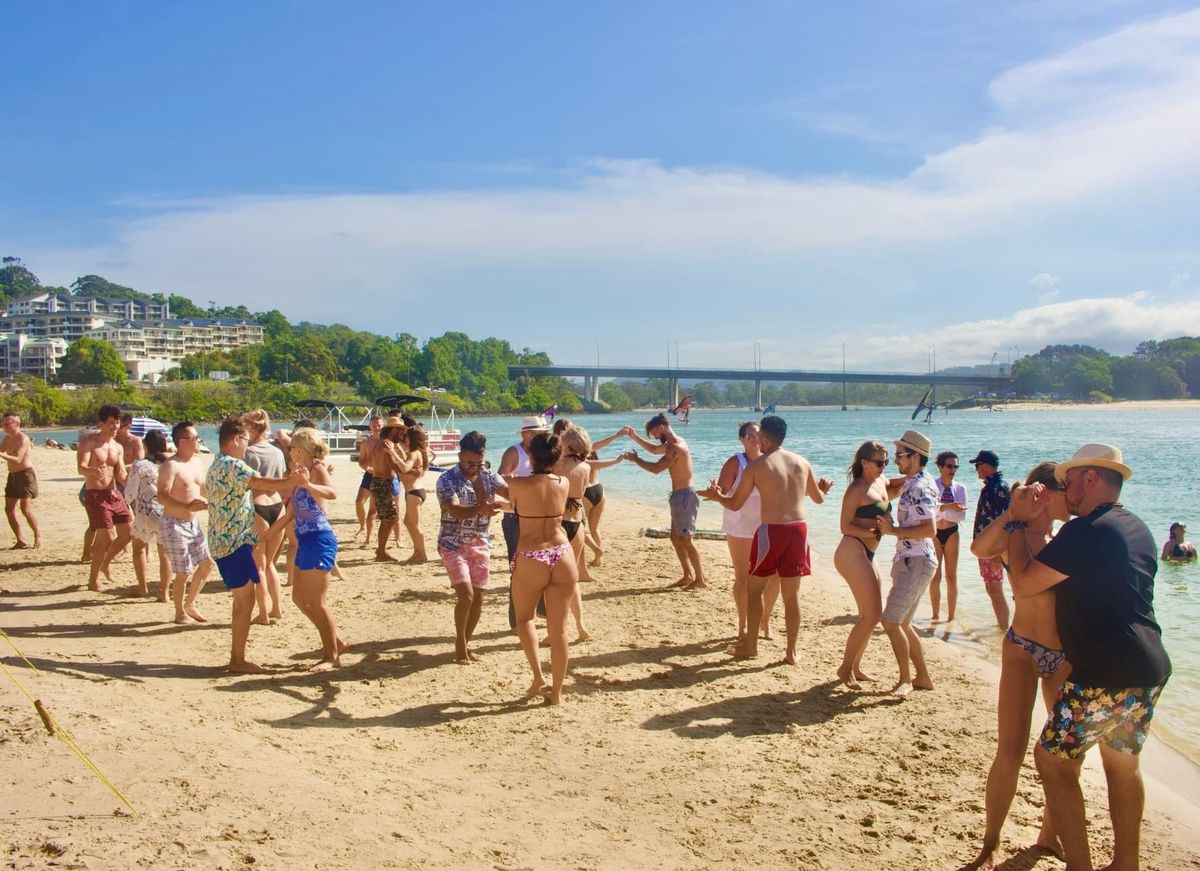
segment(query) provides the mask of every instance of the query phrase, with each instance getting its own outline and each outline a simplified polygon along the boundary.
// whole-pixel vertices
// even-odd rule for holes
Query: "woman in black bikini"
[[[532,696],[545,692],[549,704],[559,704],[569,656],[567,633],[567,609],[577,590],[577,569],[574,555],[562,523],[562,510],[568,495],[568,479],[552,471],[562,455],[559,438],[541,432],[531,440],[529,450],[533,475],[510,479],[508,489],[513,510],[520,518],[520,535],[511,565],[512,575],[511,583],[516,620],[515,628],[533,674],[533,681],[526,695]],[[545,595],[552,676],[548,691],[541,666],[534,620],[537,602]]]
[[[882,614],[881,579],[873,560],[879,540],[877,518],[891,511],[884,472],[888,462],[887,447],[878,441],[867,441],[858,448],[849,471],[850,482],[843,497],[840,519],[842,537],[834,553],[834,565],[846,581],[854,596],[859,616],[848,637],[841,666],[837,670],[837,676],[848,689],[861,690],[860,681],[873,680],[861,670],[861,659],[873,630],[879,623]]]
[[[940,583],[944,572],[946,584],[947,614],[946,622],[953,622],[955,618],[957,598],[957,570],[960,546],[959,525],[966,517],[966,490],[964,485],[954,480],[960,461],[955,453],[947,451],[937,455],[939,500],[936,522],[936,534],[933,544],[938,560],[938,567],[930,584],[929,593],[932,612],[932,623],[940,623]]]
[[[426,498],[426,491],[420,485],[425,474],[429,468],[431,455],[428,446],[428,436],[421,426],[410,426],[406,433],[409,467],[399,473],[402,489],[405,494],[406,511],[404,517],[404,525],[413,543],[413,554],[403,564],[416,564],[428,562],[424,538],[420,528],[420,508]]]
[[[591,451],[591,442],[586,431],[574,425],[567,425],[560,438],[561,455],[554,470],[568,481],[568,494],[565,502],[562,523],[575,558],[579,582],[595,580],[587,571],[583,558],[584,543],[581,528],[584,520],[583,507],[583,495],[590,473],[590,468],[585,459]],[[583,624],[581,591],[577,585],[569,607],[577,624],[577,642],[587,641],[591,636]]]

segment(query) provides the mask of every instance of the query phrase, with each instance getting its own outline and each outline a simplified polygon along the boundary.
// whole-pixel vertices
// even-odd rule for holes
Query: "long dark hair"
[[[147,455],[147,459],[156,464],[162,464],[167,458],[167,442],[165,433],[157,429],[151,429],[143,438],[143,442]]]
[[[856,480],[862,476],[865,461],[872,458],[875,453],[882,452],[887,455],[887,447],[879,441],[869,440],[860,445],[855,454],[853,462],[848,471],[848,479],[852,481]]]

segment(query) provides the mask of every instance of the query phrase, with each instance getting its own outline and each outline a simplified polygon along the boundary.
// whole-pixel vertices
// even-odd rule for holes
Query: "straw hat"
[[[908,448],[927,458],[930,456],[932,445],[930,439],[923,434],[913,430],[907,430],[900,439],[894,442],[898,447],[903,446]]]
[[[530,431],[544,431],[549,428],[545,418],[540,416],[527,416],[523,418],[518,434]]]
[[[384,425],[386,427],[405,427],[406,425],[401,416],[397,414],[393,414],[388,417]]]
[[[1058,482],[1065,484],[1067,473],[1074,468],[1085,467],[1102,468],[1118,472],[1124,481],[1132,477],[1132,470],[1124,464],[1121,450],[1114,446],[1101,443],[1088,443],[1079,448],[1070,460],[1059,463],[1055,469],[1055,477]]]

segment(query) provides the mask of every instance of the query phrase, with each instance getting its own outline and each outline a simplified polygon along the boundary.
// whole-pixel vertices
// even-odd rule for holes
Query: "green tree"
[[[186,297],[174,294],[170,294],[167,298],[170,312],[173,317],[185,318],[202,317],[206,317],[207,313],[204,309],[196,305],[193,301]]]
[[[36,294],[44,290],[37,276],[24,266],[20,258],[13,256],[5,256],[0,261],[0,305],[10,300]]]
[[[68,346],[59,374],[60,381],[84,384],[100,384],[123,385],[126,380],[126,370],[116,349],[109,342],[84,336]]]
[[[101,276],[89,274],[78,278],[70,285],[70,293],[81,296],[91,296],[111,298],[129,299],[146,296],[130,288],[110,282]]]
[[[1113,376],[1107,360],[1099,357],[1081,356],[1074,360],[1067,371],[1063,383],[1064,388],[1072,395],[1078,397],[1086,397],[1095,391],[1111,395],[1113,387]]]

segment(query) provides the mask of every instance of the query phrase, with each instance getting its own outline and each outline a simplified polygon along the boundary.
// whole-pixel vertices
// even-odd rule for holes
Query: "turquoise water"
[[[979,483],[967,461],[982,447],[998,453],[1006,480],[1021,478],[1039,461],[1067,459],[1082,442],[1097,441],[1119,445],[1135,474],[1124,488],[1123,503],[1147,523],[1161,546],[1171,521],[1182,520],[1200,535],[1200,485],[1186,457],[1194,457],[1200,410],[1189,408],[1148,410],[1116,408],[1096,411],[1084,410],[939,413],[932,424],[919,427],[933,440],[934,451],[953,450],[963,464],[958,477],[967,487],[970,505],[978,498]],[[889,443],[910,426],[910,409],[869,409],[842,411],[835,409],[781,409],[790,426],[786,446],[808,457],[819,475],[831,477],[837,483],[826,504],[809,511],[812,540],[822,567],[833,573],[832,553],[839,536],[837,518],[846,469],[857,446],[870,437]],[[1156,611],[1175,670],[1155,717],[1158,734],[1194,760],[1200,760],[1200,635],[1191,630],[1200,620],[1200,565],[1178,566],[1160,565],[1156,586]],[[994,659],[1001,638],[969,551],[970,522],[961,528],[965,538],[959,571],[959,611],[953,632],[945,639]],[[699,487],[716,475],[725,459],[738,449],[737,422],[758,417],[747,410],[694,411],[690,425],[676,427],[692,447]],[[670,485],[666,475],[654,476],[628,463],[604,471],[601,477],[612,496],[663,508],[662,526],[668,521],[664,501]],[[508,417],[463,418],[461,430],[477,429],[489,437],[489,458],[496,463],[504,448],[515,441],[519,419]],[[575,417],[597,439],[630,424],[641,433],[649,413]],[[720,509],[706,502],[701,509],[701,528],[720,528]],[[35,434],[39,443],[47,436],[74,441],[76,430]],[[629,439],[620,439],[601,453],[606,457],[628,448]],[[216,446],[215,427],[200,427],[201,435],[210,446]],[[885,538],[879,559],[886,565],[892,543]],[[928,625],[928,604],[918,611],[917,625]]]

